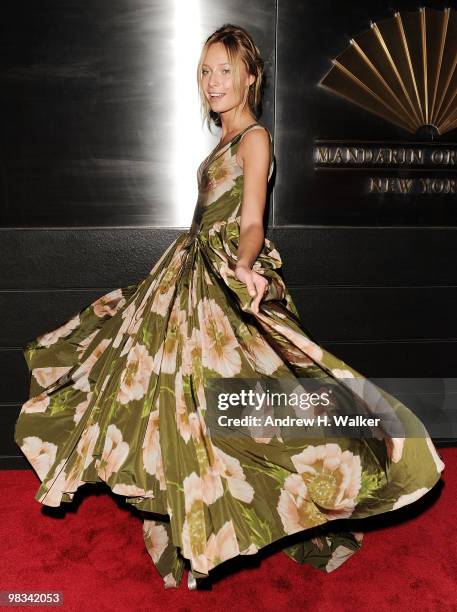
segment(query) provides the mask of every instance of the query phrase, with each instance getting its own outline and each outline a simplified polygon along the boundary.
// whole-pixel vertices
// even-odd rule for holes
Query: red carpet
[[[78,492],[75,503],[58,508],[46,508],[32,498],[40,482],[34,472],[21,470],[0,472],[2,499],[0,590],[64,591],[64,604],[58,608],[39,606],[43,610],[85,611],[89,609],[100,611],[197,610],[290,610],[337,611],[388,610],[457,611],[457,542],[455,521],[457,498],[457,448],[440,448],[439,452],[446,464],[441,483],[431,492],[411,506],[357,523],[365,533],[363,547],[334,573],[326,574],[308,565],[299,565],[278,550],[261,551],[262,558],[247,557],[223,564],[209,591],[188,591],[186,574],[179,589],[165,590],[143,543],[140,517],[104,485],[85,485]],[[35,608],[19,606],[11,610],[30,610]]]

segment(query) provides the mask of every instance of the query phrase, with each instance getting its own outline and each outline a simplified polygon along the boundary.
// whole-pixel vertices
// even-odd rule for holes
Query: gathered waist
[[[181,246],[184,248],[191,246],[195,241],[205,242],[209,239],[209,234],[212,228],[211,226],[199,226],[192,224],[189,229],[185,233],[185,238]]]
[[[201,233],[201,231],[196,229],[193,230],[189,229],[185,234],[185,238],[183,242],[180,246],[183,248],[187,248],[191,246],[199,237]]]

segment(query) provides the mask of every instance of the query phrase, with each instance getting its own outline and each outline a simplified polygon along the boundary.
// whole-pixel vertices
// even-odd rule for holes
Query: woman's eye
[[[204,69],[203,68],[201,72],[202,76],[208,73],[208,70]],[[222,69],[222,72],[225,73],[229,73],[230,71],[230,69]]]

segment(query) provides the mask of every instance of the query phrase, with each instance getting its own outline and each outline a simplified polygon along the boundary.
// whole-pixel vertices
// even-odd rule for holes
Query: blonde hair
[[[247,105],[257,119],[259,115],[264,83],[264,62],[250,34],[242,27],[226,23],[207,38],[201,52],[197,68],[197,81],[202,113],[202,123],[206,122],[211,132],[211,121],[217,126],[221,126],[220,114],[212,110],[201,85],[202,67],[207,50],[211,44],[221,42],[224,46],[233,69],[234,83],[234,89],[237,96],[241,96],[241,85],[240,66],[242,61],[248,73],[255,76],[255,81],[249,86],[247,95],[245,95],[241,104],[242,111]]]

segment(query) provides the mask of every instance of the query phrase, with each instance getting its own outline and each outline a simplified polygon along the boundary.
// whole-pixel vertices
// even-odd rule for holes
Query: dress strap
[[[269,136],[270,142],[270,161],[268,175],[268,180],[270,179],[273,171],[274,163],[274,154],[273,141],[272,136],[269,130],[264,126],[258,123],[254,123],[246,127],[236,138],[240,143],[242,137],[251,129],[260,128],[266,130]]]
[[[243,137],[249,130],[257,128],[261,128],[266,129],[266,128],[258,123],[254,123],[249,125],[243,130],[234,138],[240,142]]]

